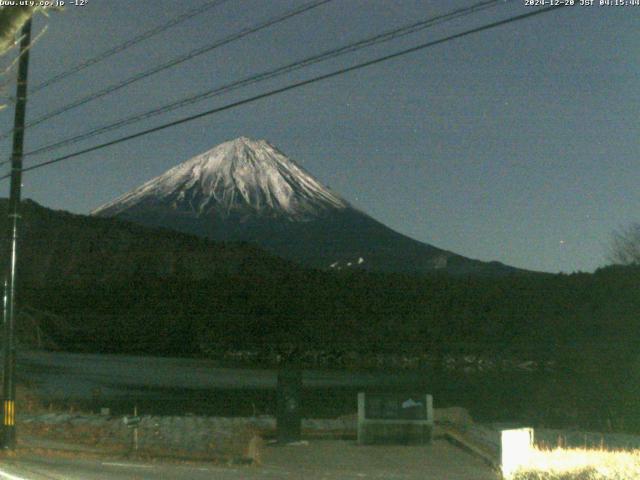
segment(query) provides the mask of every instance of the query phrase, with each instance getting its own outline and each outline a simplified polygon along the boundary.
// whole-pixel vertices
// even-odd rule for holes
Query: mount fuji
[[[117,218],[149,226],[164,227],[220,241],[245,241],[254,243],[279,256],[309,266],[326,269],[341,269],[358,268],[376,271],[414,273],[441,271],[452,273],[504,274],[519,271],[499,263],[477,261],[419,242],[394,231],[352,206],[344,199],[324,186],[307,172],[266,141],[241,138],[226,142],[175,167],[126,194],[94,210],[91,215]]]

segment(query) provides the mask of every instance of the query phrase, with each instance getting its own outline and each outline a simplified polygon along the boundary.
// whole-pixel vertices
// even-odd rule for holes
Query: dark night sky
[[[556,272],[591,271],[604,264],[612,230],[640,219],[640,175],[638,121],[640,94],[640,7],[569,7],[463,38],[375,66],[289,92],[25,174],[23,194],[48,207],[84,213],[193,156],[235,136],[264,137],[353,204],[389,226],[416,239],[474,258],[499,261],[519,267]],[[418,0],[336,0],[305,14],[187,62],[27,131],[27,150],[194,93],[389,29],[477,2]],[[36,94],[29,98],[28,115],[31,119],[131,75],[303,3],[299,0],[229,0],[228,2]],[[88,5],[36,18],[35,32],[48,28],[31,52],[30,81],[35,84],[200,4],[203,0],[88,0]],[[520,0],[513,0],[489,10],[270,81],[209,100],[43,156],[26,158],[27,165],[211,108],[360,61],[531,10]],[[3,130],[11,127],[13,112],[10,108],[0,113]],[[11,143],[4,139],[0,147],[6,159]]]

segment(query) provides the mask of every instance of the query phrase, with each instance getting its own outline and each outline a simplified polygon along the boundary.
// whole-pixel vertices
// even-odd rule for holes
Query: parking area
[[[420,479],[441,480],[455,479],[460,480],[498,480],[499,474],[482,460],[444,440],[438,439],[431,444],[423,446],[358,446],[355,441],[317,440],[290,446],[267,446],[263,451],[262,466],[266,473],[271,472],[264,478],[278,478],[269,475],[279,473],[283,479],[342,479],[346,480],[357,479],[416,480]]]

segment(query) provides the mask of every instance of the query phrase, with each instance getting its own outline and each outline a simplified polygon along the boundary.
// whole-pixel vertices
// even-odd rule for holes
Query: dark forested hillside
[[[238,243],[232,244],[216,243],[167,229],[142,227],[118,220],[76,215],[61,211],[55,211],[42,207],[31,201],[25,201],[23,205],[20,238],[19,275],[21,283],[32,286],[45,287],[57,284],[70,284],[81,288],[98,284],[125,283],[145,278],[208,279],[220,274],[237,273],[249,268],[256,272],[296,268],[293,264],[279,259],[247,244]],[[6,201],[0,201],[0,239],[6,235]]]
[[[331,272],[305,269],[271,256],[249,245],[215,243],[166,230],[146,228],[111,219],[95,218],[53,211],[26,201],[19,264],[19,306],[54,315],[40,319],[41,328],[63,348],[86,350],[198,355],[216,349],[243,349],[285,344],[308,348],[344,348],[372,351],[410,350],[419,352],[445,350],[452,345],[477,345],[495,350],[536,349],[543,353],[592,345],[621,345],[639,338],[640,297],[637,293],[640,269],[611,267],[592,274],[552,275],[471,276],[378,274],[363,271]]]
[[[516,274],[496,277],[436,274],[428,276],[373,273],[361,270],[325,271],[301,268],[246,244],[219,244],[166,230],[147,228],[115,220],[59,213],[25,202],[18,275],[18,327],[21,343],[74,351],[215,357],[223,360],[263,366],[293,361],[306,365],[346,368],[423,368],[437,392],[491,418],[504,419],[507,409],[532,424],[640,431],[638,381],[640,362],[636,347],[640,338],[640,267],[608,267],[591,274],[553,275]]]

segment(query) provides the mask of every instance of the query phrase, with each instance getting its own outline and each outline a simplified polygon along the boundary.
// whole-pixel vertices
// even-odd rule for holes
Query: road
[[[24,351],[18,353],[18,365],[21,375],[52,389],[63,386],[76,389],[76,394],[81,395],[96,386],[110,387],[151,386],[192,389],[197,388],[272,388],[276,385],[277,371],[272,369],[222,368],[215,361],[204,359],[174,358],[101,354],[82,354],[58,352]],[[414,372],[381,374],[343,371],[304,371],[304,384],[309,387],[339,387],[344,386],[395,385],[415,379],[418,374]]]
[[[90,399],[95,388],[101,388],[103,395],[119,395],[122,391],[146,388],[209,389],[232,388],[271,388],[275,385],[276,373],[270,370],[221,368],[213,361],[202,359],[192,359],[100,354],[81,354],[57,352],[24,351],[18,354],[17,363],[18,376],[36,385],[39,389],[56,394],[61,391],[76,398]]]
[[[39,397],[48,401],[87,402],[96,407],[109,406],[118,413],[118,401],[129,409],[134,404],[145,407],[147,413],[166,414],[194,413],[207,414],[246,415],[246,409],[254,405],[265,407],[273,402],[269,397],[276,385],[277,371],[272,369],[224,368],[212,360],[119,355],[61,353],[57,352],[23,351],[17,355],[17,373],[19,380],[26,381]],[[347,396],[355,398],[351,390],[370,387],[415,385],[419,378],[419,372],[379,374],[362,372],[356,373],[345,371],[305,371],[303,375],[304,386],[308,389],[351,389]],[[229,411],[229,404],[238,405],[237,411]],[[225,390],[224,399],[220,399],[220,390]]]
[[[29,457],[0,461],[0,479],[15,480],[131,480],[150,479],[197,480],[214,478],[218,480],[362,480],[422,480],[426,478],[433,480],[498,480],[498,474],[480,460],[444,441],[436,440],[432,445],[411,447],[393,446],[362,447],[346,441],[317,441],[297,446],[266,447],[262,465],[221,467],[204,464],[162,464],[137,461],[105,460],[81,460]]]
[[[252,470],[248,468],[229,468],[209,466],[171,465],[126,461],[106,461],[57,459],[32,457],[18,460],[0,462],[0,479],[13,480],[124,480],[156,479],[195,480],[205,479],[234,480],[245,479],[249,480],[261,478],[280,478],[276,476],[254,476]]]

